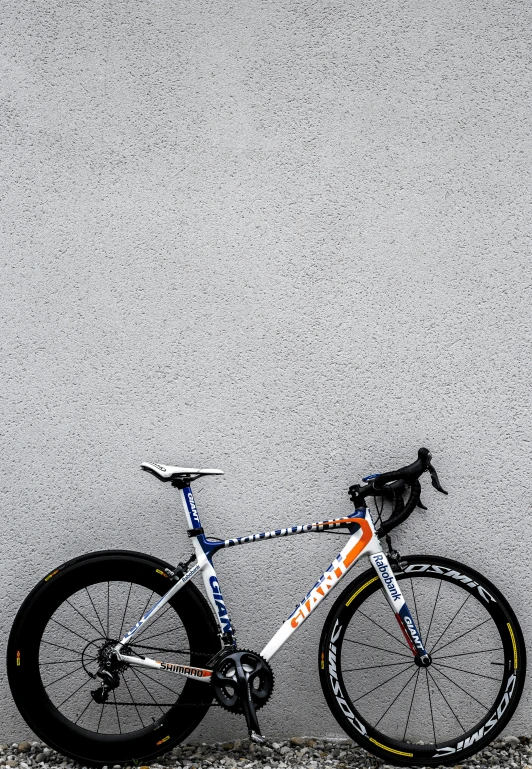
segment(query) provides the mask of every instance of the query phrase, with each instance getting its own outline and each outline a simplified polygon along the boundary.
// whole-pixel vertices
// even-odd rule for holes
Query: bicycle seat
[[[187,480],[192,481],[202,476],[211,475],[220,475],[224,474],[222,470],[216,469],[207,469],[185,468],[154,463],[142,462],[141,469],[151,473],[159,479],[165,482],[180,480]]]

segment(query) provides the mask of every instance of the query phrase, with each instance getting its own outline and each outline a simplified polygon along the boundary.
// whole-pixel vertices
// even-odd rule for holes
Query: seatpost
[[[189,536],[196,536],[203,532],[197,508],[195,502],[191,487],[188,485],[180,487],[181,500],[185,513],[187,519]]]

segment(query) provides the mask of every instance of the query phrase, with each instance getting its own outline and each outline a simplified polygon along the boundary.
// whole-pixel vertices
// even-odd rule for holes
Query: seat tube
[[[186,486],[180,489],[181,499],[187,520],[189,529],[201,529],[201,524],[191,487],[190,486]]]

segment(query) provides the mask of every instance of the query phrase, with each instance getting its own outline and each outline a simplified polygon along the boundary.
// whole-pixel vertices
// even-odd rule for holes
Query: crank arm
[[[256,709],[251,697],[250,684],[245,673],[240,660],[236,661],[236,676],[240,699],[243,708],[250,739],[255,742],[263,742],[264,738],[262,737],[256,713]]]

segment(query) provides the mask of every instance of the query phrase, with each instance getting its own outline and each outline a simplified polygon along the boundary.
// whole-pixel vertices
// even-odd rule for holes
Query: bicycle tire
[[[101,707],[96,732],[94,728],[100,706],[90,695],[90,690],[99,688],[100,680],[90,678],[97,670],[99,649],[116,642],[141,617],[140,604],[154,604],[156,595],[164,595],[172,585],[164,570],[170,565],[151,556],[129,551],[97,551],[72,560],[55,569],[36,585],[19,609],[10,633],[7,650],[7,669],[10,688],[17,707],[30,727],[46,744],[81,764],[95,766],[147,762],[180,742],[194,730],[208,711],[212,698],[212,687],[197,681],[141,668],[120,671],[121,684]],[[196,587],[188,582],[134,638],[132,646],[141,653],[142,640],[148,641],[149,648],[162,651],[166,646],[166,660],[204,667],[209,657],[221,648],[215,618],[206,600]],[[176,659],[170,653],[186,640],[190,647],[180,650],[188,660]],[[74,681],[83,685],[63,702],[59,703]],[[166,628],[170,623],[172,628],[154,635],[154,630]],[[113,698],[117,721],[107,706],[113,707]],[[122,599],[130,584],[125,607]],[[84,706],[84,715],[73,721]]]
[[[431,766],[460,763],[489,744],[509,721],[520,699],[526,674],[526,654],[522,631],[513,610],[497,588],[476,571],[456,561],[436,556],[416,555],[400,558],[400,570],[393,570],[433,662],[427,669],[417,665],[381,588],[381,583],[373,569],[366,570],[342,592],[328,614],[320,640],[319,665],[320,680],[327,703],[339,724],[358,744],[387,763],[402,766]],[[461,607],[453,618],[453,603]]]

